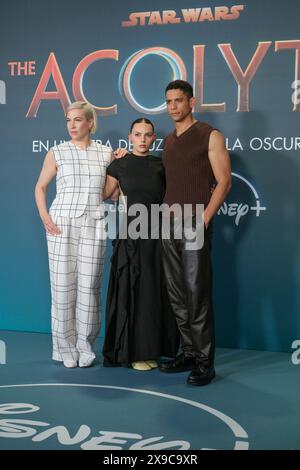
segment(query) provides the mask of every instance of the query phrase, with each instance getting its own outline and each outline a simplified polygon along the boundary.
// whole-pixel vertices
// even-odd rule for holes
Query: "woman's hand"
[[[117,159],[121,158],[125,156],[129,153],[127,149],[121,148],[116,149],[113,153],[114,157]]]
[[[57,235],[61,234],[61,231],[53,221],[51,217],[47,212],[46,214],[42,215],[41,216],[42,221],[45,229],[49,234],[53,235]]]

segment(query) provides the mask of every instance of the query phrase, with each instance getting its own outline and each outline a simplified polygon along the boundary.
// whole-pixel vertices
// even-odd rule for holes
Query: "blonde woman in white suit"
[[[106,169],[113,159],[110,148],[91,140],[91,134],[95,132],[97,127],[97,116],[92,106],[85,102],[75,102],[69,106],[66,113],[67,127],[71,140],[54,147],[47,153],[35,190],[36,203],[47,234],[51,288],[52,306],[51,310],[53,349],[52,360],[61,361],[67,368],[91,366],[94,360],[93,343],[99,332],[101,312],[101,300],[100,285],[106,246],[106,236],[102,192],[106,177]],[[46,192],[48,184],[56,176],[57,193],[49,211],[46,205]]]

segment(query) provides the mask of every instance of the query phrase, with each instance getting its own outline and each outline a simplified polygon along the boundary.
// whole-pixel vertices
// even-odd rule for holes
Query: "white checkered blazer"
[[[69,141],[53,147],[52,148],[57,167],[56,184],[57,195],[50,208],[50,214],[57,216],[73,218],[79,217],[85,212],[92,218],[98,219],[104,217],[104,205],[102,202],[102,192],[106,176],[106,168],[110,164],[112,157],[112,153],[110,148],[92,141],[91,145],[86,149],[82,149],[78,147],[70,141]]]

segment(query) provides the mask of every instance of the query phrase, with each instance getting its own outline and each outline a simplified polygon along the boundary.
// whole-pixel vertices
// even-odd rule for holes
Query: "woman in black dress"
[[[104,360],[104,366],[131,366],[137,370],[145,371],[158,367],[157,360],[160,356],[175,357],[177,352],[179,341],[179,334],[173,313],[169,304],[164,283],[161,261],[161,239],[141,238],[134,239],[127,234],[127,238],[118,238],[113,242],[114,248],[111,263],[111,271],[107,297],[106,314],[106,330],[103,350]],[[149,120],[141,118],[134,121],[131,127],[129,137],[133,146],[133,153],[112,162],[107,169],[107,177],[104,192],[104,198],[109,198],[119,186],[122,192],[127,199],[127,213],[132,204],[143,204],[151,214],[151,204],[160,205],[163,201],[165,189],[165,180],[164,169],[160,158],[149,155],[149,149],[155,138],[153,123]],[[151,235],[150,214],[148,218],[147,234]],[[128,216],[126,228],[134,218]]]

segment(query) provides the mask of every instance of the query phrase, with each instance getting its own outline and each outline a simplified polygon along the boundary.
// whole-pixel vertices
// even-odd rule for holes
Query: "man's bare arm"
[[[222,204],[230,190],[231,186],[231,167],[230,160],[223,135],[219,131],[213,130],[210,136],[208,154],[208,155],[217,184],[214,190],[209,203],[204,212],[203,216],[206,227],[207,227],[212,218],[216,213]]]

